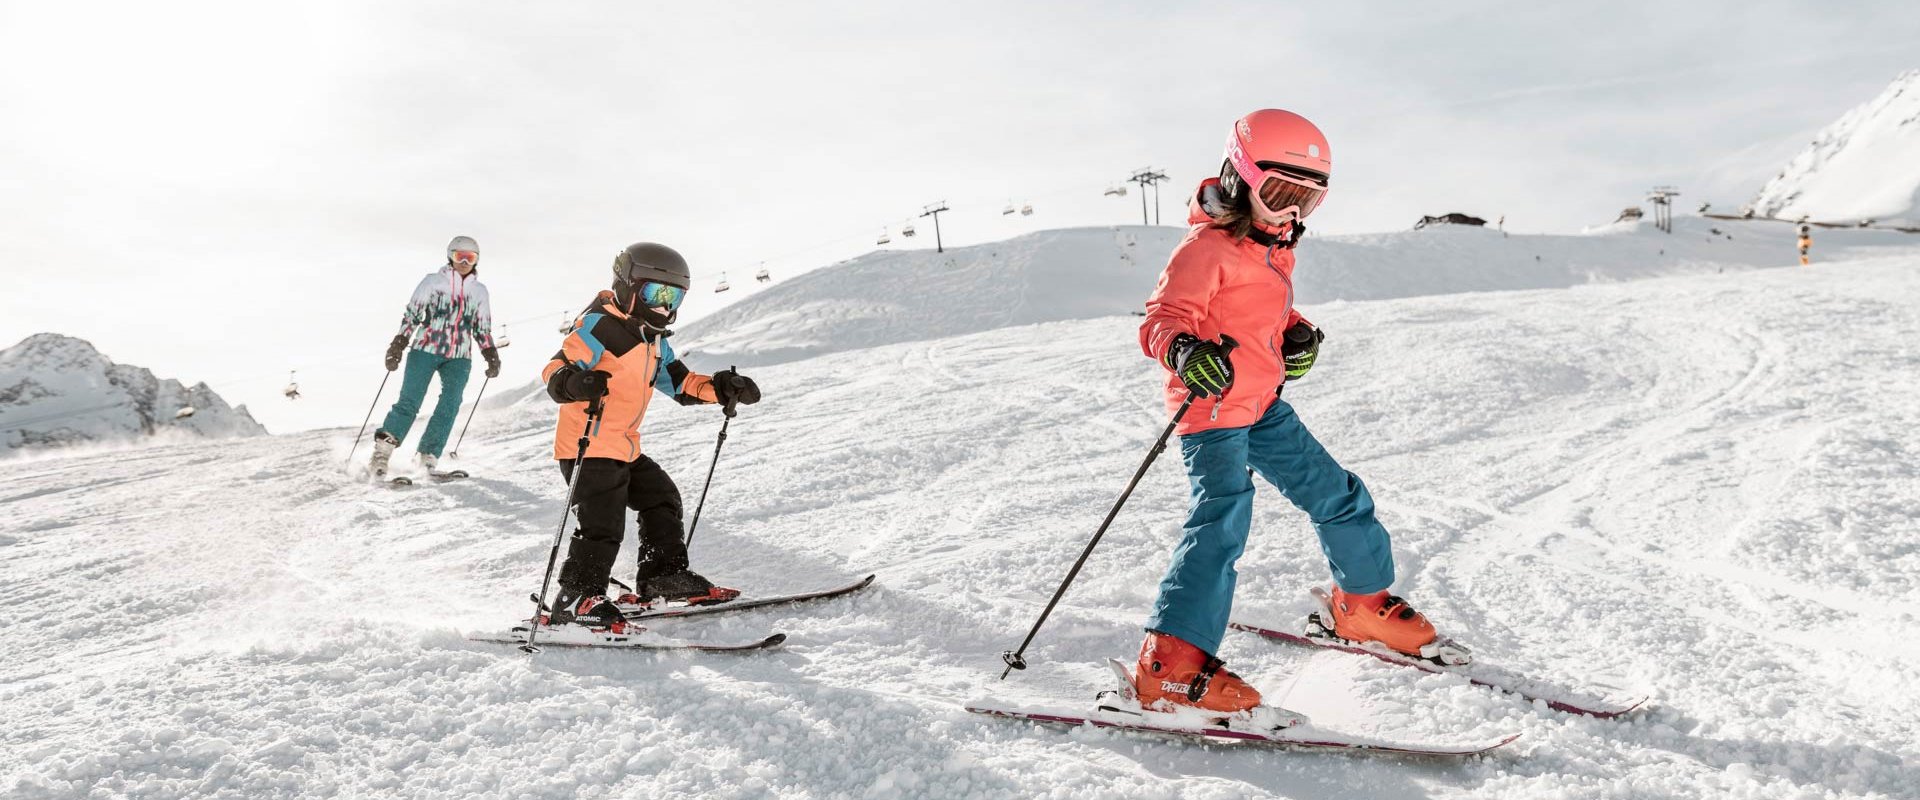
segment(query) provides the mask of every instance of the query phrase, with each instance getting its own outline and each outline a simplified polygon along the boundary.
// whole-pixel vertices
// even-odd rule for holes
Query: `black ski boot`
[[[740,594],[738,590],[716,586],[704,577],[687,569],[650,578],[635,590],[639,597],[651,602],[684,605],[705,605],[723,603],[736,599]]]

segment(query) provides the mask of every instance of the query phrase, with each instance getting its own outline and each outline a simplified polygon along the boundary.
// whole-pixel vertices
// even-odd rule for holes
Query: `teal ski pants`
[[[1237,579],[1235,563],[1244,550],[1251,523],[1254,489],[1249,466],[1310,517],[1335,582],[1347,592],[1368,593],[1384,590],[1393,583],[1394,569],[1389,534],[1375,517],[1373,499],[1360,479],[1340,466],[1303,425],[1289,404],[1279,399],[1253,426],[1202,431],[1179,438],[1190,483],[1190,504],[1182,538],[1176,547],[1146,628],[1179,637],[1209,654],[1216,654],[1227,627]]]
[[[442,454],[459,412],[464,390],[470,375],[472,359],[443,357],[424,350],[412,349],[406,356],[403,380],[398,398],[385,418],[380,429],[398,439],[404,441],[420,410],[431,380],[436,373],[441,377],[441,390],[433,412],[418,444],[417,451],[437,458]]]

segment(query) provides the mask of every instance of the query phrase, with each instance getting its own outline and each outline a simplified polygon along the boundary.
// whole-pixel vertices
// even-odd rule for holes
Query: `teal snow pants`
[[[1368,593],[1384,590],[1393,583],[1394,571],[1389,535],[1375,517],[1373,499],[1360,479],[1340,466],[1314,438],[1287,403],[1279,399],[1252,427],[1207,430],[1180,437],[1180,444],[1191,487],[1188,517],[1146,628],[1179,637],[1209,654],[1216,654],[1227,626],[1237,579],[1235,563],[1242,553],[1250,530],[1254,489],[1249,466],[1310,517],[1335,581],[1345,592]]]
[[[412,349],[407,354],[399,397],[384,420],[380,430],[404,441],[420,410],[432,377],[437,373],[441,380],[441,390],[433,412],[417,448],[418,452],[438,458],[442,454],[459,412],[464,390],[469,378],[472,362],[467,358],[446,358],[424,350]]]

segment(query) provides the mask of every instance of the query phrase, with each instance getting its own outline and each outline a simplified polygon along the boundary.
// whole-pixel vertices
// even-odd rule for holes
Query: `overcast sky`
[[[1333,144],[1335,190],[1313,220],[1321,233],[1404,229],[1423,213],[1505,214],[1510,231],[1566,232],[1609,220],[1656,183],[1678,184],[1688,211],[1702,199],[1737,206],[1819,129],[1920,61],[1920,17],[1910,2],[1858,3],[1533,3],[1077,3],[219,2],[0,2],[0,347],[42,330],[86,337],[114,359],[213,387],[277,431],[360,422],[407,293],[456,233],[477,237],[498,320],[522,320],[505,355],[512,385],[524,384],[552,350],[560,317],[605,284],[611,255],[633,240],[663,241],[686,253],[705,282],[725,271],[736,291],[693,296],[691,317],[738,296],[762,261],[777,277],[871,249],[875,236],[944,198],[947,242],[979,242],[1046,227],[1139,222],[1139,200],[1101,194],[1141,165],[1166,169],[1165,221],[1179,224],[1186,192],[1218,168],[1228,123],[1253,108],[1286,107],[1316,120]],[[308,398],[289,404],[277,392],[296,366]],[[1001,217],[1007,202],[1034,204],[1033,217]]]

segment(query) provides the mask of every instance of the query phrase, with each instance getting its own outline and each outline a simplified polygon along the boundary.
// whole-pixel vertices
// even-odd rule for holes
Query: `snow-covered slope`
[[[170,431],[217,437],[262,434],[266,430],[251,418],[244,407],[233,408],[203,383],[187,388],[174,379],[158,379],[147,369],[113,363],[86,341],[51,333],[34,335],[0,352],[0,454],[16,448],[134,439]]]
[[[1140,309],[1184,228],[1136,227],[1053,230],[937,254],[925,251],[880,252],[814,271],[775,286],[684,328],[675,346],[696,366],[710,369],[776,363],[874,345],[925,340],[1013,325],[1124,314]],[[1491,229],[1450,226],[1381,234],[1309,237],[1299,248],[1299,301],[1307,304],[1508,289],[1551,288],[1658,276],[1789,265],[1797,261],[1791,232],[1760,224],[1729,223],[1684,216],[1671,236],[1638,224],[1615,225],[1582,235],[1504,235]],[[1821,233],[1821,259],[1863,257],[1889,246],[1915,247],[1920,241],[1896,232],[1832,231]]]
[[[1920,68],[1900,75],[1876,98],[1852,110],[1820,132],[1808,148],[1787,164],[1783,171],[1764,186],[1750,206],[1757,215],[1796,219],[1804,216],[1819,221],[1873,220],[1920,224]]]
[[[0,796],[723,797],[1867,798],[1909,797],[1920,778],[1920,523],[1920,258],[1904,258],[1549,290],[1326,304],[1305,309],[1330,332],[1320,366],[1286,395],[1329,448],[1369,481],[1394,532],[1403,592],[1485,657],[1545,673],[1618,672],[1655,690],[1656,705],[1630,720],[1575,719],[1445,678],[1230,635],[1222,655],[1273,697],[1336,727],[1456,734],[1525,733],[1519,744],[1485,760],[1445,763],[1190,746],[1131,736],[1060,732],[966,714],[959,705],[983,693],[1069,704],[1106,685],[1100,658],[1130,655],[1186,503],[1176,452],[1156,464],[1029,655],[1033,668],[1001,683],[999,653],[1017,642],[1162,425],[1157,368],[1136,354],[1131,317],[1055,322],[833,355],[756,370],[769,398],[735,420],[694,547],[695,564],[717,579],[754,590],[797,589],[878,570],[881,585],[855,598],[659,627],[692,638],[791,633],[784,650],[744,657],[550,651],[532,659],[459,636],[522,615],[555,532],[564,490],[550,457],[551,408],[488,409],[465,445],[473,481],[394,492],[339,475],[351,430],[0,465],[0,618],[9,621],[0,673]],[[1238,615],[1278,625],[1296,621],[1326,571],[1303,517],[1263,485],[1250,550],[1241,564]],[[646,444],[693,498],[720,423],[713,409],[656,405]]]

